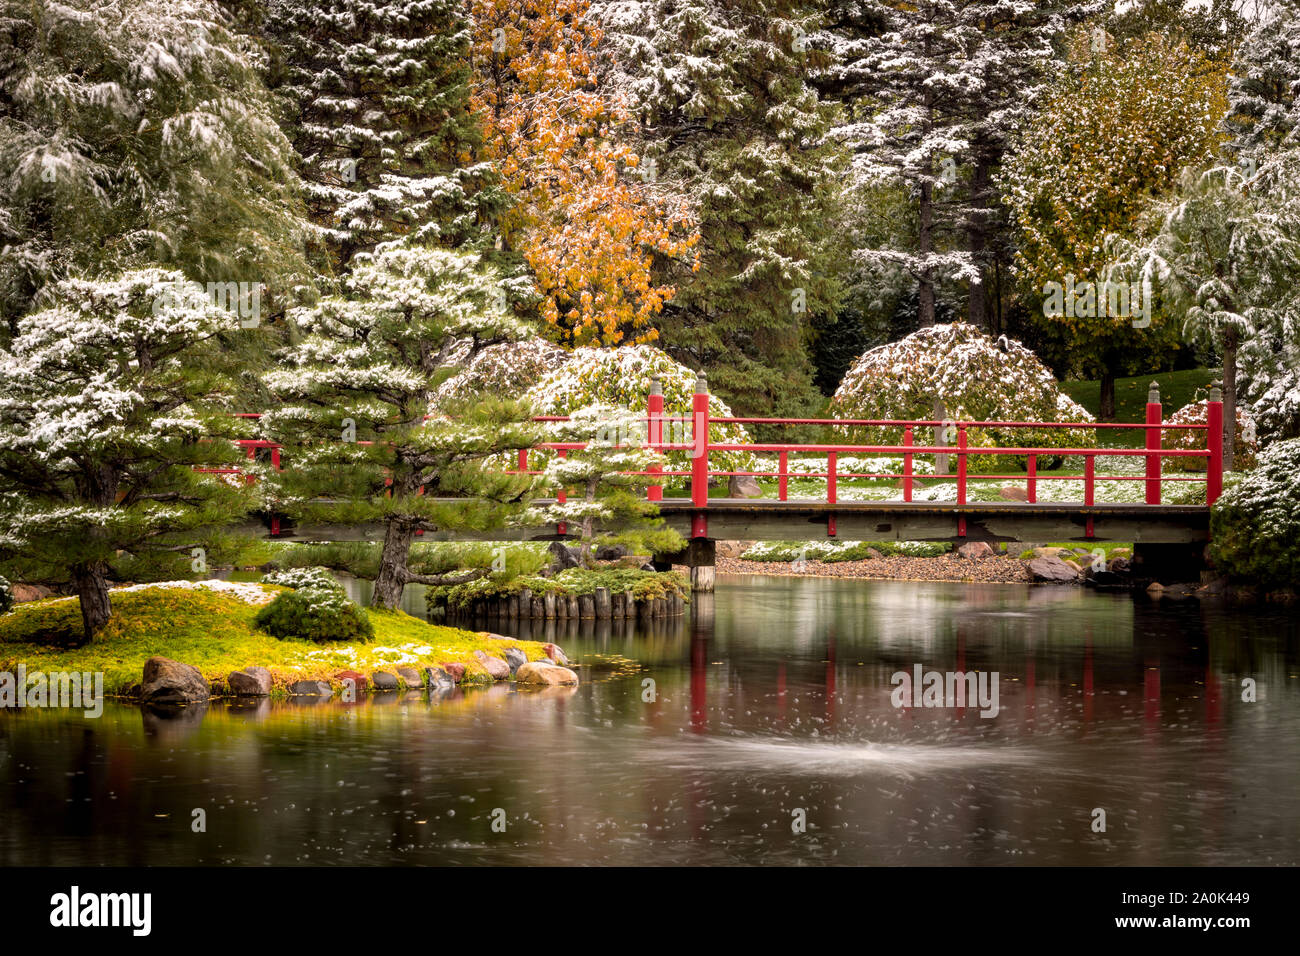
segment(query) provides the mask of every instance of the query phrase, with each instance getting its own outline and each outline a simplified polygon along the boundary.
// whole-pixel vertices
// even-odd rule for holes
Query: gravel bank
[[[853,561],[827,562],[808,560],[797,570],[792,562],[759,562],[718,556],[715,570],[720,574],[751,574],[927,581],[1029,583],[1033,579],[1019,558],[995,556],[972,560],[951,553],[936,557],[884,557]]]

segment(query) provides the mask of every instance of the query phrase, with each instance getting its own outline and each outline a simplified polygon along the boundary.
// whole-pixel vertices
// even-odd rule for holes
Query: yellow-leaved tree
[[[634,121],[621,97],[603,90],[598,72],[602,34],[588,14],[589,0],[470,0],[474,30],[474,106],[485,125],[485,150],[515,202],[502,216],[502,240],[522,255],[534,274],[542,298],[541,313],[560,341],[582,344],[644,343],[657,337],[653,320],[675,291],[672,286],[657,284],[651,270],[656,256],[691,257],[699,236],[690,202],[658,178],[619,137],[619,129]]]

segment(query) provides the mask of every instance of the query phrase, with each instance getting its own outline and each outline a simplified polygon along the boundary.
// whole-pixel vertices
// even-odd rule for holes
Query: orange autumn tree
[[[653,272],[654,256],[689,256],[699,237],[691,205],[640,166],[639,157],[617,134],[633,122],[622,97],[603,91],[597,76],[602,33],[587,15],[590,0],[470,0],[474,32],[474,106],[485,124],[485,150],[515,201],[501,219],[502,240],[521,253],[535,275],[542,297],[541,312],[561,340],[582,344],[614,344],[629,338],[638,344],[658,337],[652,321],[675,291],[672,286],[656,284]]]

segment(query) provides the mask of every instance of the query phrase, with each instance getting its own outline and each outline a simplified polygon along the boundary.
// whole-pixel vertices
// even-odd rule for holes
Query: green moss
[[[420,669],[450,661],[466,664],[466,682],[491,680],[473,654],[480,649],[499,657],[507,647],[520,648],[531,661],[545,656],[540,642],[491,639],[480,633],[429,624],[402,612],[365,609],[376,634],[372,642],[352,645],[278,639],[257,629],[253,622],[259,608],[225,592],[163,587],[113,593],[114,615],[96,642],[81,647],[81,616],[76,599],[53,599],[22,604],[0,618],[0,670],[13,670],[21,662],[30,671],[103,671],[107,693],[121,694],[141,679],[144,663],[150,656],[161,655],[195,666],[211,681],[223,681],[231,671],[254,665],[268,667],[279,690],[300,679],[331,680],[341,670],[353,670],[368,674],[378,669],[393,672],[401,665]],[[263,584],[268,593],[283,590]]]
[[[654,572],[631,568],[601,568],[595,569],[569,568],[548,578],[532,575],[522,575],[510,578],[491,576],[453,587],[430,589],[427,596],[431,606],[442,603],[453,608],[465,608],[476,600],[502,597],[528,590],[535,596],[551,593],[566,597],[592,594],[600,587],[607,588],[611,594],[631,592],[636,602],[660,598],[676,593],[689,600],[690,590],[687,578],[678,572]]]

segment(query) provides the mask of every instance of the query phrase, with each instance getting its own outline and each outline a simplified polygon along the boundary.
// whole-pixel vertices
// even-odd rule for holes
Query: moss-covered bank
[[[265,666],[272,674],[274,692],[282,692],[296,680],[324,680],[339,685],[334,675],[347,669],[365,674],[408,667],[418,670],[454,662],[465,665],[465,682],[492,681],[474,651],[500,657],[508,647],[519,648],[530,661],[546,657],[541,642],[505,640],[482,633],[432,625],[404,613],[367,610],[376,638],[369,643],[335,644],[276,638],[257,629],[253,622],[258,610],[283,588],[273,585],[206,581],[119,588],[111,592],[115,614],[94,644],[82,644],[80,612],[76,598],[56,598],[21,604],[0,617],[0,671],[12,671],[22,662],[30,672],[103,672],[106,693],[121,695],[140,681],[146,659],[160,655],[195,666],[211,682],[223,682],[231,672],[251,666]]]

